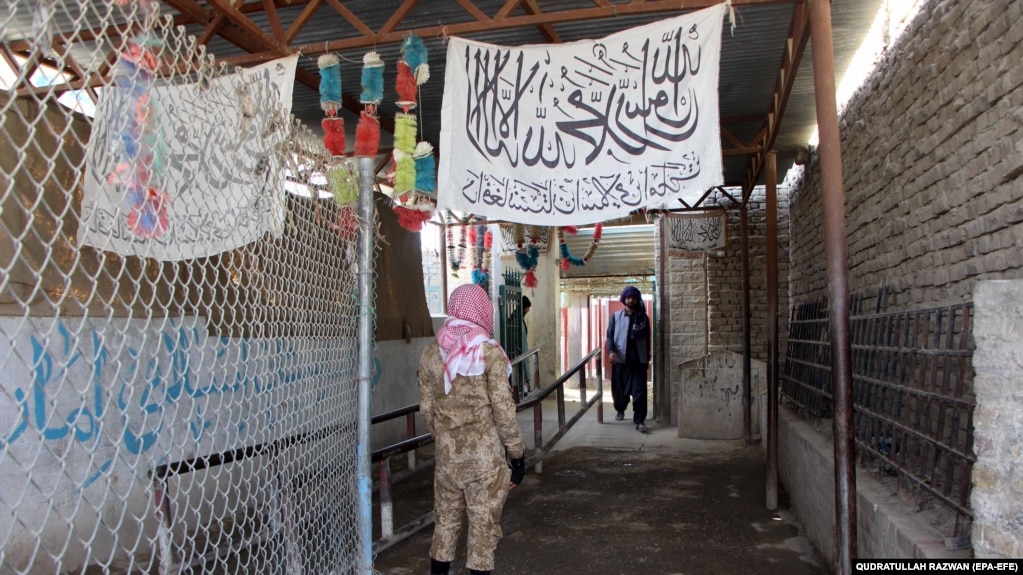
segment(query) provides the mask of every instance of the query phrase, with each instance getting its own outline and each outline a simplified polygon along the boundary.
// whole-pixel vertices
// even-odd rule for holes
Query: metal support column
[[[751,374],[751,331],[749,247],[748,210],[745,204],[740,208],[741,270],[741,286],[742,294],[741,299],[743,360],[742,367],[743,371],[742,384],[743,433],[744,442],[748,445],[752,443],[752,424],[751,411],[752,407]]]
[[[359,508],[359,547],[362,552],[358,573],[362,575],[373,574],[372,525],[372,482],[370,430],[371,426],[371,387],[373,362],[374,314],[374,244],[375,224],[374,203],[375,171],[372,157],[359,158],[360,190],[358,211],[360,231],[358,249],[358,296],[359,300],[357,377],[358,385],[358,454]]]
[[[851,575],[852,561],[856,554],[856,492],[853,425],[850,320],[843,179],[836,96],[830,1],[812,0],[809,4],[816,109],[819,133],[819,162],[821,175],[824,235],[828,284],[834,416],[833,425],[835,472],[836,575]]]
[[[668,240],[670,233],[670,225],[667,217],[661,216],[658,221],[658,246],[659,254],[655,278],[656,297],[655,302],[655,311],[656,323],[654,327],[655,344],[654,365],[654,376],[656,387],[660,391],[658,401],[654,401],[654,413],[656,418],[668,424],[671,424],[671,417],[675,407],[671,402],[669,367],[669,348],[668,341],[669,309],[667,292],[669,269]]]
[[[778,452],[778,351],[779,347],[778,324],[778,267],[777,182],[776,153],[772,150],[765,153],[766,199],[766,250],[767,338],[767,398],[766,402],[767,452],[767,490],[766,507],[770,510],[777,510],[779,493]]]

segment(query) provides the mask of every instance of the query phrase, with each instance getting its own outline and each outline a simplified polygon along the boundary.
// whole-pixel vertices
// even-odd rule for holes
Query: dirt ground
[[[784,493],[781,513],[765,509],[764,460],[761,448],[730,441],[706,441],[689,444],[683,449],[659,450],[621,450],[581,446],[547,454],[541,475],[530,471],[522,485],[511,493],[502,518],[504,537],[497,549],[495,575],[827,575],[829,571],[785,509]],[[432,525],[379,554],[373,567],[383,575],[428,575]],[[419,472],[395,488],[395,528],[432,509],[432,470]],[[463,540],[451,574],[466,574]]]

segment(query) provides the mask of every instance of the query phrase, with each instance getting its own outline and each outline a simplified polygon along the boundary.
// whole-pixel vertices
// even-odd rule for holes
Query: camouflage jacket
[[[501,349],[489,344],[484,344],[486,369],[482,375],[470,377],[459,375],[453,380],[450,393],[444,394],[443,371],[444,367],[438,344],[434,342],[427,346],[421,357],[419,367],[420,410],[428,429],[434,437],[436,444],[436,465],[481,468],[491,468],[505,464],[504,447],[511,458],[523,457],[524,447],[505,368],[506,360]]]

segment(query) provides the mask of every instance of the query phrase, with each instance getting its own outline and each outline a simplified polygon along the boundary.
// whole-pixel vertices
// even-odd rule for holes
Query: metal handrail
[[[603,424],[603,365],[600,359],[602,348],[598,346],[547,387],[534,391],[516,405],[516,413],[533,408],[534,453],[526,459],[526,464],[534,466],[536,473],[542,473],[542,459],[592,405],[597,404],[597,422]],[[433,510],[397,530],[393,529],[393,502],[391,496],[391,484],[399,478],[390,474],[390,458],[403,453],[410,453],[410,464],[404,475],[425,468],[426,464],[415,467],[413,457],[416,449],[433,442],[431,434],[414,435],[414,414],[419,411],[419,404],[414,404],[372,416],[372,424],[385,422],[403,416],[412,421],[408,426],[409,434],[405,440],[381,448],[372,452],[372,462],[379,462],[379,481],[381,524],[381,538],[373,542],[373,554],[378,553],[414,534],[434,521]],[[544,444],[542,436],[543,419],[542,401],[553,393],[557,393],[558,431]],[[564,385],[574,375],[578,375],[581,407],[570,419],[566,419]],[[593,397],[587,398],[586,374],[588,362],[598,357],[596,364],[597,388]],[[513,366],[532,355],[540,356],[538,346],[511,360]],[[534,381],[538,381],[539,367],[538,361],[534,363]]]

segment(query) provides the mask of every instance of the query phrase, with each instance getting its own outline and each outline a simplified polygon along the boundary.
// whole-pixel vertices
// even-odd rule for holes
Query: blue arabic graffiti
[[[300,413],[321,402],[340,397],[340,382],[354,381],[340,377],[345,371],[354,372],[355,354],[338,340],[315,340],[316,349],[309,350],[311,340],[288,338],[261,340],[204,337],[196,326],[178,325],[178,320],[169,320],[170,329],[160,333],[157,348],[149,351],[104,339],[104,332],[94,330],[84,338],[92,346],[82,346],[63,322],[56,323],[57,337],[41,339],[34,334],[28,336],[32,352],[31,381],[14,389],[15,413],[1,418],[14,424],[0,431],[0,452],[30,437],[33,428],[43,442],[73,441],[96,453],[101,443],[116,443],[134,457],[152,451],[164,431],[175,426],[185,429],[197,448],[216,426],[225,427],[224,417],[207,401],[213,397],[235,394],[231,401],[240,407],[232,423],[241,438],[249,422],[260,417],[271,432],[281,421],[301,421]],[[90,463],[92,470],[79,488],[83,489],[106,474],[113,466],[113,456]],[[78,363],[88,364],[88,382],[82,387],[73,384],[75,376],[69,371]],[[316,388],[297,390],[294,398],[280,393],[267,398],[269,392],[304,382]],[[173,411],[182,421],[174,421],[167,412],[186,398],[196,399],[182,411]],[[111,415],[120,420],[119,436],[110,440]],[[169,454],[155,454],[161,463]],[[308,360],[311,351],[319,357]]]

